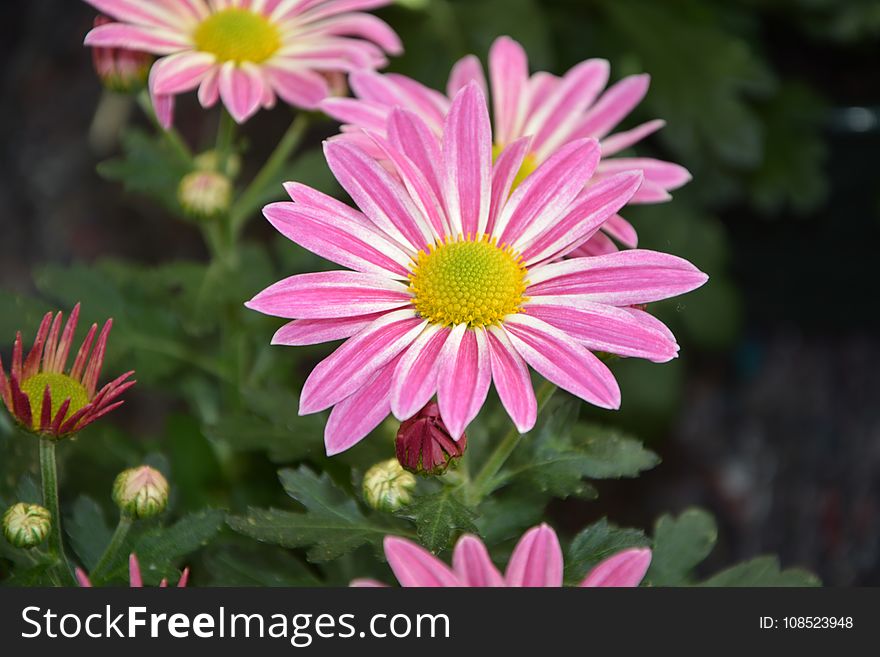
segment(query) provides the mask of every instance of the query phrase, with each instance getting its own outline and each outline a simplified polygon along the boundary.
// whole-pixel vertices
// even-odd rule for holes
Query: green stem
[[[231,210],[231,225],[233,236],[237,237],[250,217],[258,208],[263,201],[266,190],[280,174],[282,168],[288,161],[291,155],[301,142],[308,128],[310,121],[310,116],[305,113],[299,113],[296,117],[272,154],[263,167],[242,194]]]
[[[515,426],[510,429],[505,437],[498,445],[489,457],[473,481],[470,490],[469,501],[471,506],[475,507],[494,489],[496,476],[519,444],[522,436]],[[541,412],[558,387],[545,379],[536,394],[538,414]]]
[[[74,586],[76,582],[73,572],[65,554],[62,529],[58,489],[58,483],[56,457],[56,442],[42,437],[39,444],[40,463],[42,483],[43,505],[50,512],[52,523],[49,538],[49,551],[59,562],[65,578]]]
[[[125,513],[122,513],[115,531],[107,547],[90,574],[90,578],[93,584],[97,584],[103,577],[108,567],[112,565],[115,561],[121,548],[124,546],[127,536],[132,525],[132,517]]]
[[[229,158],[232,153],[237,125],[232,117],[225,107],[221,107],[221,111],[215,148],[218,155],[218,170],[225,175],[228,169]]]
[[[138,96],[138,103],[144,113],[154,125],[165,141],[180,158],[189,165],[192,165],[193,157],[191,151],[177,131],[174,128],[166,129],[160,124],[147,91],[142,91]]]

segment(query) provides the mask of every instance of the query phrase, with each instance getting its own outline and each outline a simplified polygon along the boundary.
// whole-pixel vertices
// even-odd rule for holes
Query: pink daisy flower
[[[467,535],[460,538],[454,549],[452,567],[448,566],[418,544],[402,538],[389,536],[384,539],[384,549],[387,560],[401,586],[406,587],[561,587],[563,583],[563,553],[556,534],[546,523],[531,529],[523,535],[513,552],[503,576],[492,562],[485,546],[477,536]],[[649,548],[624,550],[600,562],[578,586],[583,587],[637,587],[643,579],[651,562],[652,554]],[[350,583],[355,587],[385,587],[382,582],[361,578]]]
[[[62,313],[57,313],[54,318],[51,312],[44,316],[31,349],[24,358],[22,335],[18,333],[14,343],[10,373],[6,372],[0,358],[0,397],[15,420],[25,429],[51,439],[59,439],[76,433],[123,404],[119,397],[136,382],[128,380],[134,372],[127,372],[98,390],[97,386],[112,325],[112,319],[105,323],[92,350],[98,328],[96,324],[91,327],[77,354],[70,370],[66,371],[80,312],[80,305],[76,304],[62,332]]]
[[[140,588],[144,586],[139,562],[135,554],[131,554],[129,558],[129,566],[130,588]],[[89,588],[93,586],[87,574],[80,568],[75,568],[75,574],[80,587]],[[176,586],[180,588],[186,587],[189,579],[189,568],[185,568]],[[168,587],[167,579],[163,579],[158,587],[163,588]]]
[[[471,81],[477,82],[486,93],[491,92],[494,112],[494,152],[496,156],[507,146],[525,136],[532,137],[529,153],[523,160],[517,182],[524,178],[565,144],[588,136],[600,140],[602,156],[591,183],[595,183],[623,171],[641,170],[646,178],[630,203],[654,203],[670,200],[670,192],[691,180],[689,172],[679,165],[651,158],[613,157],[664,126],[663,120],[650,121],[628,131],[611,134],[613,130],[644,98],[651,80],[647,74],[629,76],[605,90],[609,75],[609,62],[595,58],[581,63],[560,77],[542,71],[530,76],[527,55],[521,45],[508,37],[501,37],[494,42],[489,54],[489,85],[486,81],[480,60],[472,55],[461,59],[452,70],[445,95],[402,75],[361,71],[350,76],[350,84],[357,98],[331,98],[322,103],[322,110],[343,123],[346,138],[362,139],[362,129],[383,133],[392,107],[403,107],[419,114],[437,136],[441,132],[444,119],[457,92]],[[617,247],[609,236],[627,247],[636,248],[638,241],[636,230],[624,219],[615,213],[583,249],[585,253],[595,255],[616,251]]]
[[[327,73],[385,66],[384,53],[399,54],[402,50],[399,38],[385,22],[360,11],[389,5],[392,0],[86,0],[89,4],[120,22],[96,27],[85,37],[86,46],[120,48],[151,53],[161,57],[152,67],[149,85],[160,121],[168,128],[172,121],[174,96],[197,89],[202,107],[212,107],[220,98],[237,122],[242,123],[262,108],[272,108],[278,99],[296,107],[313,109],[330,94]]]
[[[640,188],[642,172],[622,172],[585,188],[599,161],[599,143],[587,137],[562,146],[511,193],[512,184],[531,146],[529,137],[515,141],[493,162],[488,107],[478,85],[471,83],[455,97],[439,142],[419,116],[399,108],[391,112],[386,139],[375,140],[402,175],[398,180],[356,143],[336,140],[324,144],[328,165],[362,212],[300,184],[290,183],[285,187],[295,202],[270,204],[263,213],[291,241],[352,270],[303,274],[281,281],[256,296],[246,306],[266,314],[295,320],[277,332],[273,344],[303,345],[350,338],[310,374],[300,397],[300,414],[310,414],[333,407],[325,431],[326,450],[331,456],[352,447],[392,412],[401,422],[413,416],[436,394],[443,423],[456,441],[480,410],[492,381],[505,407],[521,433],[535,426],[537,407],[527,364],[558,386],[599,407],[618,408],[621,394],[612,374],[590,349],[663,362],[676,357],[678,346],[668,329],[646,312],[632,307],[684,293],[702,285],[708,277],[689,263],[672,255],[640,250],[560,260],[587,240]]]

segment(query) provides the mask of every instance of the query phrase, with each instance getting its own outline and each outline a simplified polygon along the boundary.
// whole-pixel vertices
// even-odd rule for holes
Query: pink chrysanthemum
[[[107,320],[90,355],[97,330],[97,323],[92,326],[80,348],[70,371],[65,372],[80,312],[80,305],[76,304],[62,332],[62,313],[45,315],[39,328],[31,351],[23,358],[22,335],[18,333],[14,342],[11,371],[7,375],[0,358],[0,397],[15,420],[26,429],[55,440],[75,433],[122,405],[118,398],[136,382],[127,380],[134,372],[127,372],[97,391],[97,385],[113,320]]]
[[[131,554],[129,558],[129,575],[131,588],[142,588],[144,585],[139,562],[135,554]],[[80,568],[76,568],[75,574],[80,587],[89,588],[93,586],[87,574]],[[186,587],[189,579],[189,568],[185,568],[176,586],[180,588]],[[167,579],[163,579],[160,584],[160,588],[164,588],[168,587],[168,583]]]
[[[442,420],[457,440],[481,408],[492,380],[504,405],[520,432],[528,431],[536,422],[536,402],[527,364],[554,383],[598,407],[618,408],[621,394],[613,375],[590,349],[662,362],[676,357],[678,346],[668,329],[648,313],[631,307],[684,293],[702,285],[708,278],[686,260],[642,249],[559,261],[587,240],[638,190],[643,175],[639,172],[619,173],[585,189],[600,157],[595,139],[579,139],[564,145],[511,193],[511,186],[530,147],[528,137],[514,142],[493,162],[488,109],[478,85],[470,84],[455,97],[439,143],[419,116],[399,108],[391,112],[386,139],[375,139],[402,175],[399,181],[356,143],[329,141],[324,150],[331,170],[363,212],[304,186],[290,182],[286,187],[295,202],[271,204],[263,212],[283,235],[317,254],[354,270],[304,274],[283,280],[257,295],[247,306],[267,314],[296,320],[276,333],[274,344],[301,345],[351,338],[312,371],[300,396],[300,414],[311,414],[334,406],[325,431],[326,452],[334,455],[356,444],[391,412],[402,422],[417,413],[436,392]]]
[[[663,127],[664,121],[654,120],[624,132],[609,134],[644,98],[650,82],[649,75],[631,75],[603,91],[609,78],[609,62],[601,59],[591,59],[577,65],[561,78],[542,71],[530,76],[527,55],[521,45],[507,36],[495,40],[489,55],[489,82],[488,86],[479,59],[473,55],[465,57],[454,66],[448,84],[446,96],[405,76],[364,71],[352,75],[349,82],[357,98],[331,98],[322,103],[322,109],[343,123],[345,138],[362,139],[362,129],[383,133],[391,108],[400,106],[419,114],[438,136],[455,94],[469,82],[476,81],[486,93],[491,91],[494,113],[494,152],[497,156],[503,149],[524,136],[533,137],[517,181],[521,180],[565,144],[589,136],[601,141],[602,159],[591,182],[595,183],[623,171],[640,170],[644,172],[644,182],[630,203],[654,203],[669,200],[669,192],[687,183],[692,177],[681,165],[650,158],[613,157]],[[631,224],[615,213],[583,250],[585,254],[597,255],[618,250],[610,236],[627,247],[635,248],[639,239]]]
[[[545,523],[526,532],[515,547],[503,576],[492,562],[485,546],[479,538],[469,535],[461,537],[454,548],[452,568],[448,566],[422,547],[403,538],[389,536],[385,538],[384,549],[387,560],[401,586],[406,587],[561,587],[563,583],[563,555],[556,533]],[[637,587],[644,578],[652,558],[651,550],[646,548],[633,548],[618,553],[599,563],[578,586],[583,587]],[[383,583],[374,580],[362,579],[351,582],[353,587],[385,587]]]
[[[278,98],[291,105],[312,110],[330,94],[327,73],[380,67],[386,63],[383,51],[395,55],[402,51],[399,38],[388,25],[376,17],[359,11],[385,6],[392,0],[85,0],[91,5],[121,22],[95,28],[86,36],[85,45],[142,51],[161,56],[152,69],[149,84],[158,116],[167,128],[172,122],[174,96],[197,89],[201,105],[208,108],[221,99],[237,122],[244,122],[262,107],[271,108]]]

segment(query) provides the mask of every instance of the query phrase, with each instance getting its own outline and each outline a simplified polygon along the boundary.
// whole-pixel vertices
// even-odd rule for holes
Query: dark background
[[[880,346],[876,293],[880,220],[880,77],[880,3],[851,0],[700,1],[428,0],[382,11],[412,50],[392,67],[440,87],[453,61],[471,50],[483,56],[494,37],[507,32],[528,47],[533,68],[560,72],[590,55],[610,58],[613,78],[643,70],[653,74],[653,89],[633,120],[662,116],[669,127],[639,151],[679,161],[693,172],[695,180],[668,205],[640,207],[625,214],[638,225],[644,244],[688,257],[713,276],[706,288],[660,310],[682,341],[682,359],[668,366],[619,363],[625,408],[618,414],[601,418],[622,424],[647,441],[663,458],[664,464],[637,480],[601,484],[599,502],[562,502],[551,509],[558,527],[573,531],[606,513],[618,523],[647,527],[658,514],[701,504],[717,514],[720,544],[706,565],[708,571],[763,552],[779,553],[783,564],[808,567],[830,585],[880,585]],[[88,262],[109,254],[147,263],[204,255],[198,231],[98,176],[94,166],[116,150],[113,125],[90,138],[90,125],[103,94],[81,42],[94,14],[84,3],[58,0],[0,2],[0,286],[25,294],[33,290],[33,267],[46,263]],[[247,126],[251,164],[270,150],[290,119],[281,107]],[[215,118],[199,110],[190,98],[181,103],[178,127],[191,138],[214,131]],[[315,144],[333,131],[329,123],[312,129]],[[253,238],[269,239],[268,229],[254,225]],[[150,413],[128,410],[133,423]]]

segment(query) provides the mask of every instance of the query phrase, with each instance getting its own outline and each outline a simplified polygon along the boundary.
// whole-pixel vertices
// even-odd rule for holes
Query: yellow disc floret
[[[536,170],[538,165],[537,158],[534,154],[530,153],[526,155],[514,180],[511,189],[511,193],[527,178]],[[493,161],[497,161],[504,149],[503,145],[493,144]]]
[[[475,241],[465,240],[449,241],[429,248],[429,252],[420,251],[416,257],[410,277],[410,287],[414,295],[413,305],[421,316],[433,323],[443,325],[466,324],[470,327],[498,324],[505,316],[519,312],[526,299],[524,293],[527,285],[526,272],[519,256],[510,247],[499,247],[494,239],[484,238]]]
[[[69,398],[70,404],[64,419],[67,419],[86,406],[89,402],[87,391],[83,385],[66,374],[49,372],[34,375],[23,381],[21,386],[22,392],[29,398],[32,418],[32,429],[40,430],[44,393],[47,384],[50,390],[52,407],[51,412],[53,420],[62,405]]]
[[[264,16],[249,10],[237,8],[231,8],[214,13],[197,27],[194,36],[195,45],[199,51],[211,53],[221,62],[231,61],[236,63],[247,62],[260,63],[266,61],[281,48],[281,37],[278,28]]]

